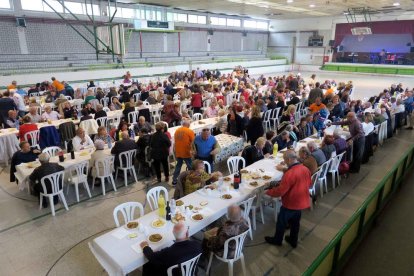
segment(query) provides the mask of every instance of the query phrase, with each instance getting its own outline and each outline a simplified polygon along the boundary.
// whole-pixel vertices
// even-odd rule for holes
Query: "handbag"
[[[338,169],[340,175],[343,175],[348,173],[350,169],[350,165],[348,161],[342,161],[339,166]]]

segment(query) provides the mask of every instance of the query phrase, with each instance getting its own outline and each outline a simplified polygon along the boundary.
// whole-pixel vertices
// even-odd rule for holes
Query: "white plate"
[[[194,219],[193,216],[198,215],[196,214],[195,214],[191,216],[191,220],[193,220],[195,222],[199,222],[205,219],[205,216],[201,214],[199,214],[203,216],[203,219],[199,220]]]
[[[167,223],[165,220],[159,218],[157,219],[156,219],[151,222],[151,226],[156,229],[159,229],[165,227]],[[163,221],[164,223],[160,226],[155,225],[155,221],[156,222],[159,221]]]
[[[162,242],[164,238],[163,236],[164,235],[158,234],[161,235],[162,238],[160,238],[162,239],[156,242],[150,241],[150,236],[153,235],[152,233],[151,235],[149,235],[147,239],[148,241],[149,242],[154,244]],[[154,233],[157,234],[159,233]]]

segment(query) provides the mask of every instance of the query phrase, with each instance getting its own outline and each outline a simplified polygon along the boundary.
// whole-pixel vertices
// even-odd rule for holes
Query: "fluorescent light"
[[[287,0],[287,3],[293,3],[293,0]]]
[[[309,6],[310,8],[314,8],[315,6],[315,4],[310,4]]]
[[[399,2],[395,2],[394,4],[393,2],[393,6],[400,6],[400,3]]]

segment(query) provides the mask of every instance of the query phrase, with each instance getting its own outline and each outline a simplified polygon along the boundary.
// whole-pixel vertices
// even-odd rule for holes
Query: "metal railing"
[[[317,275],[335,275],[339,272],[358,245],[370,229],[375,219],[380,213],[382,209],[394,194],[407,174],[413,166],[414,146],[411,146],[404,155],[392,168],[380,182],[375,189],[362,204],[324,249],[303,274],[304,276]]]

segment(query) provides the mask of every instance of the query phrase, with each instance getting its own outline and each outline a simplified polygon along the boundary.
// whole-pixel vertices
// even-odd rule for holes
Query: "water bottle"
[[[112,147],[112,146],[111,138],[108,134],[107,139],[108,148],[111,149]]]

